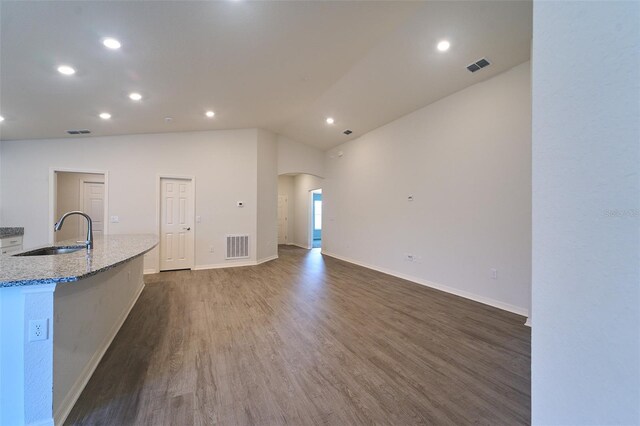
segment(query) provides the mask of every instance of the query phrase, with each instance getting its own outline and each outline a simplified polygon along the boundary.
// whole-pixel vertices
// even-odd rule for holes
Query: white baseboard
[[[531,318],[529,317],[527,317],[527,319],[525,323],[526,326],[531,327],[532,327]]]
[[[287,245],[291,245],[294,246],[308,250],[312,248],[311,246],[308,246],[295,243],[292,243]]]
[[[154,268],[150,268],[148,269],[144,269],[143,274],[145,275],[158,273],[158,271]]]
[[[196,266],[191,270],[199,270],[218,269],[238,267],[255,266],[278,258],[278,255],[274,255],[257,261],[250,261],[227,263],[200,265]]]
[[[59,426],[63,424],[85,387],[98,365],[104,355],[137,301],[145,286],[143,281],[140,286],[127,309],[123,313],[123,314],[106,337],[102,344],[89,361],[65,397],[54,415],[54,424]]]
[[[198,265],[193,267],[192,270],[201,270],[216,269],[229,268],[238,267],[255,266],[257,262],[253,261],[247,261],[243,262],[238,262],[228,263],[214,264]]]
[[[465,291],[454,288],[449,286],[436,283],[408,275],[384,268],[382,268],[364,263],[338,255],[324,251],[322,251],[322,254],[367,268],[403,279],[452,294],[497,308],[523,316],[527,317],[529,313],[527,309],[506,303]]]
[[[261,259],[257,261],[256,260],[256,265],[257,265],[268,262],[273,260],[278,259],[279,256],[276,254],[277,255],[270,256],[266,258]]]

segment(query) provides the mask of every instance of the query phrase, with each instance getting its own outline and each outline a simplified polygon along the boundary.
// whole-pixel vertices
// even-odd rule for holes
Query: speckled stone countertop
[[[140,235],[112,235],[95,238],[94,247],[90,254],[84,249],[72,253],[40,256],[20,256],[0,255],[0,288],[5,287],[25,286],[69,282],[75,281],[104,271],[148,252],[158,244],[158,239],[156,235],[144,234]],[[75,239],[54,244],[55,247],[73,246],[77,245]],[[24,251],[30,251],[34,248]]]
[[[24,228],[22,227],[0,227],[0,238],[6,238],[25,235],[24,234]]]

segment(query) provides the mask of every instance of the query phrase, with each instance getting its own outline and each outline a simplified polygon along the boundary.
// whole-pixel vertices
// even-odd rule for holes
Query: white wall
[[[532,376],[532,421],[538,425],[597,424],[640,425],[640,2],[557,2],[535,1],[533,36],[533,285]]]
[[[253,129],[241,130],[133,135],[106,137],[21,141],[3,141],[1,158],[2,166],[1,186],[2,190],[3,219],[5,226],[25,226],[25,248],[49,242],[49,173],[51,167],[104,170],[109,172],[109,216],[118,215],[121,223],[110,223],[109,230],[111,234],[134,233],[157,233],[158,174],[170,174],[196,176],[196,215],[201,216],[201,223],[195,224],[195,266],[225,265],[235,263],[225,260],[225,234],[248,233],[255,242],[257,215],[256,205],[257,193],[257,131]],[[145,257],[145,269],[157,268],[157,249]],[[235,203],[242,200],[248,204],[245,208],[238,208]],[[209,252],[209,246],[214,246],[214,253]],[[256,261],[255,253],[249,261]]]
[[[293,239],[293,244],[307,248],[311,248],[310,244],[311,238],[311,197],[310,190],[323,188],[324,180],[321,178],[307,174],[301,174],[294,177],[293,197],[294,207],[293,226],[294,230]]]
[[[327,152],[326,163],[326,181],[323,188],[324,216],[323,251],[331,254],[526,315],[530,304],[531,248],[531,196],[530,63],[525,63],[487,81],[474,85]],[[407,253],[418,257],[416,263],[405,260]],[[491,268],[498,269],[498,280],[491,279]]]
[[[256,242],[257,246],[256,258],[258,262],[272,259],[278,257],[277,248],[278,227],[277,220],[277,205],[278,187],[277,164],[277,142],[275,134],[262,130],[258,130],[257,151],[257,220],[256,228],[257,238]]]
[[[82,210],[80,203],[80,190],[81,181],[104,182],[104,175],[100,174],[58,172],[56,181],[57,187],[56,196],[56,211],[54,215],[55,222],[66,212],[77,210]],[[58,231],[54,235],[56,241],[61,241],[74,238],[84,240],[86,239],[86,221],[75,215],[66,218],[63,227]],[[84,231],[80,232],[80,223],[83,223]]]
[[[324,160],[324,152],[316,148],[293,141],[282,136],[278,136],[278,175],[287,174],[296,174],[303,173],[310,174],[321,177],[325,176]]]
[[[288,201],[287,208],[287,244],[292,244],[294,240],[294,221],[295,211],[294,182],[294,177],[287,175],[278,176],[278,195],[286,196]]]

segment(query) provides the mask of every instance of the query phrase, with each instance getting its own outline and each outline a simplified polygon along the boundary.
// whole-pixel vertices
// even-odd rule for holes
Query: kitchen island
[[[143,255],[155,247],[159,241],[155,235],[114,235],[95,238],[94,249],[89,252],[85,249],[63,254],[38,256],[0,256],[0,424],[15,425],[31,424],[44,425],[61,424],[64,420],[143,289]],[[54,246],[61,247],[76,245],[76,241],[64,241]]]

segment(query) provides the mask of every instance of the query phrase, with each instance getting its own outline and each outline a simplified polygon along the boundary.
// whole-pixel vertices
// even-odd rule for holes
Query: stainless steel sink
[[[57,255],[70,253],[78,251],[87,248],[83,245],[81,246],[53,247],[47,247],[16,254],[13,256],[38,256]]]

